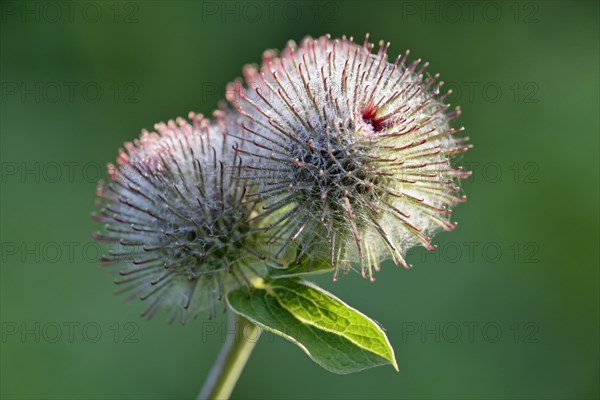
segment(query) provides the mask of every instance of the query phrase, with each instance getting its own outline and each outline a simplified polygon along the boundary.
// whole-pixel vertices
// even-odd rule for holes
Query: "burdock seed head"
[[[404,257],[407,249],[418,244],[433,250],[430,237],[437,229],[453,230],[456,224],[450,222],[451,206],[466,199],[459,195],[458,180],[469,174],[451,165],[451,157],[467,150],[466,139],[454,136],[464,128],[450,128],[450,122],[460,114],[458,107],[451,112],[444,100],[450,93],[440,94],[439,74],[432,76],[424,72],[429,63],[407,62],[408,51],[391,63],[387,59],[388,43],[380,42],[376,53],[367,36],[362,45],[355,44],[352,39],[305,38],[299,48],[291,41],[280,55],[272,49],[264,53],[262,67],[246,66],[243,71],[246,87],[237,81],[228,87],[228,98],[246,118],[242,128],[252,136],[247,143],[262,153],[254,159],[245,172],[254,185],[252,194],[264,203],[259,218],[269,216],[274,220],[269,227],[272,236],[282,236],[284,244],[299,241],[305,253],[326,254],[332,265],[346,271],[354,260],[359,260],[362,274],[371,278],[383,259],[390,258],[397,264],[409,267]]]
[[[100,182],[97,192],[101,209],[93,218],[106,224],[104,233],[96,233],[97,240],[114,243],[109,255],[102,258],[102,264],[121,264],[120,277],[115,283],[123,286],[122,292],[130,293],[129,299],[139,298],[150,303],[143,315],[151,318],[160,307],[171,308],[173,319],[179,317],[183,324],[189,315],[196,317],[199,311],[207,308],[214,314],[216,301],[227,291],[240,286],[249,286],[249,280],[260,272],[253,264],[257,261],[264,265],[264,239],[258,239],[261,231],[256,224],[248,221],[257,208],[256,202],[243,199],[246,188],[240,178],[241,162],[240,153],[232,148],[245,148],[245,142],[236,145],[236,138],[245,136],[234,118],[217,111],[215,124],[191,112],[189,122],[181,118],[155,125],[156,132],[143,131],[140,138],[125,145],[125,150],[120,150],[116,165],[108,164],[109,183]]]

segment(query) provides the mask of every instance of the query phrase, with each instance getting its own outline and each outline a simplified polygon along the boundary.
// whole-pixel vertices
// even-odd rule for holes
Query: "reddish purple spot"
[[[382,119],[375,117],[379,109],[371,104],[369,104],[362,113],[362,117],[365,122],[369,124],[373,127],[373,131],[376,132],[382,131],[385,127]]]

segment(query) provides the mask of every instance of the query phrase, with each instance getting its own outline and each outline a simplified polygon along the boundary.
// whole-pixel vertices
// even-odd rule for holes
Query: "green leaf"
[[[330,294],[311,284],[291,279],[283,279],[264,284],[262,288],[253,290],[250,295],[241,290],[234,291],[228,294],[227,299],[231,309],[266,330],[273,332],[298,345],[314,361],[329,371],[340,374],[347,374],[382,365],[389,364],[398,369],[392,349],[383,331],[371,320],[359,312],[351,308]]]
[[[304,323],[344,337],[359,347],[366,349],[388,360],[394,368],[398,370],[393,350],[383,330],[372,320],[358,311],[352,308],[330,293],[309,282],[288,279],[275,282],[271,285],[276,295],[279,303],[298,319]]]
[[[269,277],[273,279],[278,279],[320,274],[333,271],[333,269],[329,263],[325,261],[313,259],[309,257],[303,257],[299,262],[291,261],[286,268],[278,269],[272,269],[269,274]]]

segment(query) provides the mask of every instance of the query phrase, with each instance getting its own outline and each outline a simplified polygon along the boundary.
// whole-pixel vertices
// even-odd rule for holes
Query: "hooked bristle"
[[[140,299],[150,303],[142,315],[151,319],[161,307],[170,309],[173,318],[184,323],[190,316],[195,317],[208,307],[210,316],[215,314],[217,300],[221,299],[224,292],[234,287],[249,286],[249,275],[259,274],[252,262],[265,260],[263,240],[258,239],[262,231],[257,223],[251,224],[248,219],[258,208],[257,201],[243,201],[246,187],[240,177],[243,167],[239,152],[232,148],[245,149],[245,143],[234,137],[243,137],[244,133],[237,121],[231,116],[215,113],[217,121],[213,123],[194,113],[189,114],[190,121],[180,119],[154,125],[156,132],[143,131],[140,137],[120,151],[117,166],[111,164],[108,169],[109,183],[100,182],[97,193],[101,203],[100,211],[93,218],[105,224],[104,232],[96,235],[97,240],[114,243],[108,255],[100,260],[102,265],[122,265],[116,283],[123,286],[119,293],[129,293],[128,299]]]
[[[449,113],[438,74],[431,76],[424,72],[430,63],[419,60],[407,63],[408,51],[391,63],[386,59],[389,44],[381,41],[375,54],[367,36],[361,46],[346,38],[331,40],[328,35],[317,39],[306,37],[299,47],[291,41],[280,55],[272,49],[265,52],[260,70],[250,65],[244,68],[245,88],[238,82],[231,83],[227,97],[244,118],[243,127],[249,135],[244,153],[250,156],[252,163],[244,171],[244,179],[253,185],[246,198],[262,201],[262,208],[256,218],[273,218],[269,230],[282,242],[281,252],[290,243],[299,241],[307,254],[323,254],[337,270],[347,271],[353,262],[358,261],[362,275],[371,279],[382,260],[390,258],[399,266],[410,267],[404,257],[409,248],[418,244],[433,250],[430,237],[438,229],[452,230],[456,226],[449,221],[449,207],[463,200],[457,182],[469,174],[451,165],[451,157],[470,149],[463,139],[453,136],[463,130],[450,128],[450,121],[459,115],[460,108]]]

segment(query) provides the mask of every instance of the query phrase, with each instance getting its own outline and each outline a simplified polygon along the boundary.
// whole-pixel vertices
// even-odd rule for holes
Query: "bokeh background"
[[[410,47],[414,56],[428,61],[454,91],[450,100],[464,109],[458,124],[465,126],[475,148],[461,159],[475,174],[462,184],[470,200],[456,209],[457,232],[437,235],[438,252],[411,251],[409,258],[415,269],[408,271],[386,264],[374,284],[352,275],[333,284],[327,275],[315,280],[382,324],[394,345],[401,372],[385,366],[349,376],[334,376],[315,365],[295,346],[278,337],[263,335],[233,394],[234,398],[503,398],[510,399],[599,398],[599,9],[597,1],[460,2],[370,1],[267,1],[74,1],[70,2],[8,1],[1,2],[1,323],[1,397],[8,399],[90,399],[191,398],[196,395],[223,341],[225,318],[168,326],[159,318],[149,322],[140,318],[141,303],[121,304],[107,271],[96,267],[97,248],[90,235],[100,227],[90,220],[96,182],[104,173],[105,164],[115,159],[117,148],[156,122],[194,111],[210,114],[224,96],[225,83],[240,75],[242,64],[258,62],[265,48],[282,48],[288,39],[300,40],[304,35],[344,34],[391,41],[391,57]]]

